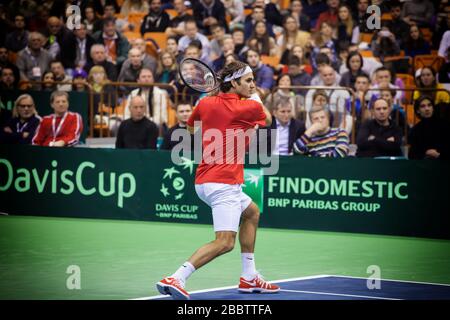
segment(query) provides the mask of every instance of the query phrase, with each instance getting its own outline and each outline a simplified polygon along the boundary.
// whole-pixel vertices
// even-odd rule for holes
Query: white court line
[[[383,279],[381,278],[378,280],[383,281],[398,282],[407,283],[420,284],[424,284],[440,286],[446,286],[450,287],[450,284],[445,284],[426,282],[409,281],[403,280],[387,279]],[[361,277],[357,277],[341,275],[327,275],[327,277],[336,277],[343,278],[358,279],[362,279],[366,280],[369,278]],[[374,280],[376,278],[371,278],[371,280]]]
[[[303,291],[296,290],[280,289],[280,291],[289,292],[301,293],[312,294],[324,295],[341,296],[349,297],[364,298],[372,299],[389,300],[401,300],[403,299],[391,298],[382,297],[372,296],[355,295],[347,294],[333,293],[323,292]]]
[[[329,275],[318,275],[314,276],[310,276],[293,278],[276,280],[272,281],[267,281],[270,283],[275,283],[294,281],[303,280],[316,279],[320,278],[329,277]],[[237,288],[237,284],[233,286],[219,287],[218,288],[206,289],[189,292],[190,294],[203,293],[230,289]],[[167,295],[158,295],[154,296],[144,297],[139,298],[129,299],[130,300],[149,300],[162,298],[166,298],[169,296]]]

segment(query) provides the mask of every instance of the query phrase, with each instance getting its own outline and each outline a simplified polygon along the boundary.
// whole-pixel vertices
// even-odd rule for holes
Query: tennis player
[[[202,98],[187,123],[190,132],[194,133],[194,122],[201,121],[203,154],[202,160],[196,171],[195,188],[199,197],[212,208],[213,222],[216,239],[200,248],[172,275],[157,283],[157,289],[162,294],[170,294],[175,299],[189,299],[189,295],[185,288],[186,281],[193,272],[222,254],[229,252],[233,249],[238,231],[241,249],[242,271],[238,288],[239,292],[256,293],[274,293],[279,291],[279,287],[264,280],[260,274],[256,271],[254,253],[256,235],[259,219],[259,210],[256,204],[242,191],[245,150],[237,150],[239,144],[233,143],[234,137],[230,137],[229,129],[245,131],[252,130],[258,126],[270,126],[272,120],[270,113],[263,105],[256,91],[255,79],[251,68],[243,62],[237,61],[225,67],[220,74],[220,92],[216,95]],[[224,139],[222,148],[228,152],[213,154],[214,161],[206,160],[206,150],[212,142],[205,138],[205,133],[210,129],[220,130]],[[231,158],[228,150],[235,150]]]

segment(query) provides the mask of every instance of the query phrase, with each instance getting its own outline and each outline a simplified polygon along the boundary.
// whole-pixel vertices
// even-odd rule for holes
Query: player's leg
[[[241,248],[242,272],[238,291],[252,293],[252,292],[261,293],[274,293],[279,291],[279,286],[271,284],[265,281],[260,274],[256,270],[254,253],[256,238],[256,234],[259,222],[260,212],[256,204],[249,199],[247,195],[243,194],[241,203],[245,209],[242,214],[239,235],[239,240]],[[246,205],[250,201],[250,203],[247,207]]]

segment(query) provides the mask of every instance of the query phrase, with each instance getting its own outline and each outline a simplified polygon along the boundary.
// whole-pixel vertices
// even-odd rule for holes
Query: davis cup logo
[[[185,194],[184,191],[186,184],[185,178],[182,176],[186,177],[186,173],[189,172],[189,176],[193,176],[194,161],[183,157],[181,163],[164,169],[164,174],[162,180],[160,191],[164,197],[168,200],[178,200],[182,199]],[[192,183],[192,181],[188,181],[187,183]]]

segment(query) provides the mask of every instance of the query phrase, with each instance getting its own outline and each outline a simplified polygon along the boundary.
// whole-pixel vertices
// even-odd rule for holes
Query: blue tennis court
[[[237,292],[237,286],[227,287],[196,291],[190,292],[192,300],[445,300],[450,299],[450,285],[430,283],[380,279],[380,289],[369,289],[367,285],[367,278],[363,278],[329,275],[320,275],[315,276],[275,281],[281,288],[280,292],[275,294],[245,294]],[[164,296],[160,295],[151,297],[139,298],[139,300],[153,299],[162,300],[173,299],[169,296]]]

